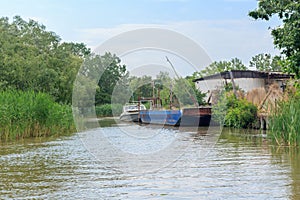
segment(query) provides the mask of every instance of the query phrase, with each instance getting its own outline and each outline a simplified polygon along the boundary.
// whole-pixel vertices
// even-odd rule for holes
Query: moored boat
[[[123,106],[123,111],[119,118],[120,120],[130,122],[139,122],[140,120],[139,115],[139,111],[146,110],[146,108],[143,104],[133,103],[128,103]]]
[[[212,111],[211,112],[212,108],[209,106],[205,106],[201,107],[187,108],[182,109],[182,114],[180,124],[180,126],[209,126],[211,121]]]
[[[167,125],[174,126],[179,125],[181,116],[181,111],[179,110],[141,110],[140,113],[140,118],[142,123],[150,124],[154,124]]]

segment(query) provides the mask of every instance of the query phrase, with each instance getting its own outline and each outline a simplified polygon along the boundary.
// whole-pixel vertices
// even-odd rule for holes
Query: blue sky
[[[155,27],[169,29],[185,35],[195,41],[204,48],[212,60],[228,60],[234,57],[240,58],[247,66],[251,57],[259,53],[266,53],[279,54],[274,48],[270,34],[269,26],[273,27],[279,24],[275,19],[269,22],[255,21],[246,15],[249,11],[257,7],[257,0],[122,0],[44,0],[11,0],[9,1],[1,1],[0,6],[0,10],[1,16],[6,16],[10,18],[16,15],[20,15],[24,19],[30,18],[38,21],[46,25],[47,29],[56,32],[64,41],[85,42],[89,47],[94,48],[108,39],[123,32],[146,27]]]

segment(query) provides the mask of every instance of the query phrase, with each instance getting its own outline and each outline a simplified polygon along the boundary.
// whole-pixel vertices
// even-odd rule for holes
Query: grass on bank
[[[298,146],[300,143],[300,98],[298,97],[294,97],[285,102],[279,102],[276,109],[270,118],[269,121],[270,136],[277,144],[281,145]]]
[[[75,131],[75,128],[73,120],[71,107],[68,105],[62,105],[55,102],[50,95],[43,93],[38,93],[31,91],[25,91],[27,92],[11,90],[13,91],[0,91],[0,140],[6,141],[16,139],[31,137],[51,136],[58,134],[67,134]]]

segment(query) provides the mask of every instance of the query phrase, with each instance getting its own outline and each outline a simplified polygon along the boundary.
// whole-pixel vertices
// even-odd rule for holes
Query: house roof
[[[232,74],[234,79],[239,78],[253,78],[272,79],[289,79],[294,77],[294,75],[292,74],[286,74],[279,72],[266,72],[247,70],[231,70]],[[230,79],[230,71],[225,71],[227,72],[223,72],[212,75],[207,76],[195,79],[192,81],[194,82],[206,80],[217,79]]]

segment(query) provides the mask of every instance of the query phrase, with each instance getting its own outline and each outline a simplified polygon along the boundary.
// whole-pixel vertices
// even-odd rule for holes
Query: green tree
[[[133,76],[129,78],[129,86],[132,93],[132,99],[134,100],[138,100],[138,97],[152,97],[153,95],[153,89],[152,87],[153,81],[151,76],[143,75],[145,76],[139,77]]]
[[[257,70],[262,71],[267,71],[265,72],[274,71],[281,71],[282,59],[280,56],[276,56],[272,57],[271,54],[264,54],[263,53],[253,56],[250,62],[250,67],[255,67]]]
[[[8,18],[0,18],[0,83],[1,89],[31,90],[45,92],[51,95],[59,102],[70,103],[71,101],[73,81],[74,81],[78,70],[83,61],[84,55],[90,54],[90,50],[83,44],[71,43],[61,43],[60,37],[53,32],[46,30],[46,27],[33,20],[25,21],[19,16],[15,16],[12,22],[10,23]]]
[[[240,59],[236,58],[234,58],[230,60],[230,66],[228,70],[227,68],[227,71],[232,70],[247,70],[247,68]]]
[[[74,101],[77,104],[72,106],[79,108],[81,113],[86,113],[90,112],[89,108],[93,107],[95,105],[101,105],[115,103],[122,104],[126,102],[130,97],[129,83],[128,80],[129,74],[126,69],[126,66],[121,64],[121,60],[117,56],[110,53],[106,53],[103,55],[97,55],[93,53],[85,57],[84,61],[77,75],[75,84],[76,90],[73,96]]]
[[[298,78],[300,74],[300,11],[300,5],[298,0],[260,0],[258,3],[258,8],[254,10],[249,12],[249,16],[255,19],[259,19],[268,20],[275,15],[277,15],[284,25],[272,29],[271,33],[274,39],[274,43],[277,48],[280,49],[282,54],[285,55],[287,60],[284,63],[283,70],[287,72],[291,72],[295,73]]]
[[[161,99],[165,101],[163,101],[163,106],[165,107],[169,107],[170,103],[170,96],[174,89],[174,81],[170,76],[168,72],[166,72],[160,71],[155,80],[154,79],[154,84],[156,92],[156,96],[158,96],[158,92]],[[175,95],[173,98],[174,101],[175,97]]]
[[[187,81],[189,85],[189,86],[192,90],[195,95],[197,103],[199,104],[197,105],[204,105],[207,103],[204,100],[204,99],[206,95],[206,94],[201,92],[201,91],[197,89],[195,83],[192,81],[195,80],[198,76],[197,72],[195,72],[190,76],[186,76],[185,78]]]
[[[126,66],[122,64],[121,65],[121,60],[117,56],[110,53],[106,53],[102,56],[94,56],[94,58],[97,62],[96,63],[97,68],[93,70],[100,70],[100,73],[95,73],[97,74],[101,74],[100,77],[96,77],[96,79],[99,78],[98,85],[99,86],[96,92],[95,101],[95,105],[107,104],[111,103],[112,97],[113,92],[117,84],[123,77],[127,76],[128,71],[127,73]]]
[[[129,73],[130,72],[126,72],[125,74],[121,76],[115,86],[112,95],[112,104],[119,104],[123,105],[128,102],[132,99],[132,91],[130,90]]]
[[[70,43],[63,42],[59,47],[62,51],[71,52],[74,56],[78,56],[82,58],[86,58],[85,57],[90,55],[91,54],[91,50],[89,48],[88,49],[84,43],[78,43],[68,42]]]
[[[235,70],[247,70],[247,67],[243,64],[241,60],[237,58],[234,58],[229,61],[216,61],[212,63],[203,70],[200,71],[200,75],[203,76],[213,75],[214,74],[226,71]]]
[[[277,55],[272,58],[271,67],[271,71],[278,71],[276,72],[282,71],[282,67],[284,64],[285,60],[280,56]]]

